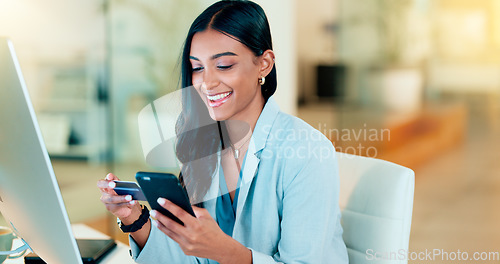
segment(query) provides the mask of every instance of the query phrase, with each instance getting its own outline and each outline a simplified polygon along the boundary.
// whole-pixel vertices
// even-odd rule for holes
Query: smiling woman
[[[218,157],[209,154],[216,153],[220,148],[225,149],[231,145],[234,150],[238,145],[238,152],[244,153],[246,147],[243,143],[249,137],[266,102],[276,92],[277,78],[270,28],[265,13],[259,5],[249,1],[220,1],[207,8],[192,24],[187,36],[182,56],[183,109],[176,126],[178,137],[176,149],[178,158],[183,164],[181,180],[184,180],[192,201],[201,201],[211,185],[218,162]],[[246,125],[234,121],[232,126],[228,127],[229,122],[219,122],[210,129],[199,129],[209,118],[217,121],[226,120],[242,120]],[[219,101],[211,102],[208,96],[215,96],[219,93],[228,93],[232,93],[226,102]],[[195,96],[192,89],[185,89],[193,86],[199,96]],[[267,78],[263,84],[258,83],[261,77]],[[204,157],[205,162],[191,162]]]
[[[250,1],[220,1],[207,8],[193,23],[188,33],[182,56],[182,110],[176,125],[176,156],[182,164],[180,179],[190,197],[196,217],[190,215],[168,200],[160,198],[158,202],[185,224],[181,225],[156,211],[150,212],[154,219],[142,221],[149,212],[129,197],[117,195],[108,184],[117,177],[111,174],[98,183],[102,193],[101,199],[112,213],[119,217],[123,225],[131,226],[130,243],[134,260],[141,263],[348,263],[340,222],[338,168],[333,145],[327,138],[298,118],[282,113],[272,97],[277,87],[276,69],[269,24],[262,7]],[[285,155],[289,149],[301,149],[300,155]],[[320,148],[326,158],[318,159],[315,152]],[[300,135],[292,140],[286,140],[290,134]],[[319,135],[313,138],[306,136],[311,134]]]

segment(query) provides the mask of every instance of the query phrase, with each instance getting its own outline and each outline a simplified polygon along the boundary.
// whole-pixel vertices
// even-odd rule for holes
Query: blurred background
[[[417,172],[410,251],[441,249],[452,251],[500,251],[500,70],[500,0],[308,0],[258,0],[268,15],[272,30],[279,82],[275,98],[283,111],[300,117],[329,137],[338,151],[388,160],[411,168]],[[138,131],[138,112],[156,99],[178,88],[179,80],[179,58],[183,42],[190,24],[198,14],[214,1],[204,0],[161,0],[112,0],[62,1],[4,0],[0,2],[0,35],[11,38],[16,49],[72,224],[85,223],[119,239],[124,239],[100,202],[96,182],[110,172],[125,180],[132,180],[138,170],[162,170],[176,172],[179,168],[154,168],[146,164]]]

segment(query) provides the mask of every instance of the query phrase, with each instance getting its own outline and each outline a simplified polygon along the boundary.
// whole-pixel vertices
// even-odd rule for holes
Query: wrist
[[[148,207],[144,206],[141,211],[139,218],[132,223],[130,224],[123,223],[121,219],[117,219],[117,223],[122,232],[127,233],[133,233],[138,231],[142,229],[146,223],[147,224],[149,221],[149,212]],[[130,219],[125,219],[127,220],[131,219],[129,218]]]
[[[131,209],[133,210],[129,216],[122,218],[120,218],[121,222],[125,225],[130,225],[132,224],[139,219],[142,213],[142,208],[140,204],[136,204],[138,205]]]
[[[252,253],[250,249],[244,246],[240,243],[234,239],[228,236],[230,240],[228,244],[225,244],[225,249],[222,251],[228,253],[221,255],[220,259],[217,261],[222,264],[229,263],[238,263],[251,264],[252,262]]]

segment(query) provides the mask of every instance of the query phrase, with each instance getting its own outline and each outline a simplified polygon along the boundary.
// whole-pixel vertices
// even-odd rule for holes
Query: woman
[[[163,198],[158,202],[181,220],[184,226],[155,211],[150,211],[155,220],[149,219],[147,211],[129,196],[118,196],[113,190],[112,181],[119,179],[111,173],[98,183],[106,208],[120,219],[123,225],[129,228],[132,255],[137,263],[347,263],[347,252],[343,241],[338,202],[338,170],[333,146],[324,136],[298,118],[282,113],[272,97],[277,85],[275,62],[269,26],[264,12],[260,6],[250,1],[220,1],[207,8],[193,23],[188,33],[182,57],[182,84],[183,110],[176,125],[177,137],[176,153],[182,164],[180,179],[187,189],[193,203],[199,205],[193,207],[196,218]],[[216,120],[215,125],[201,126],[207,117]]]

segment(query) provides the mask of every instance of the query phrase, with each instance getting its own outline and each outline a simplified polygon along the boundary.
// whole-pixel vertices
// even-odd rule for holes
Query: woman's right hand
[[[130,218],[137,218],[137,212],[140,216],[141,208],[137,201],[133,200],[131,195],[118,195],[114,190],[115,185],[114,181],[119,180],[116,176],[111,173],[109,173],[104,180],[100,180],[97,182],[97,186],[100,190],[101,194],[101,198],[100,199],[103,203],[108,211],[123,221],[129,222],[129,220],[133,222],[138,219],[127,219]]]

